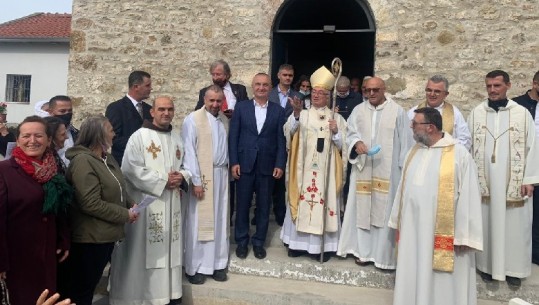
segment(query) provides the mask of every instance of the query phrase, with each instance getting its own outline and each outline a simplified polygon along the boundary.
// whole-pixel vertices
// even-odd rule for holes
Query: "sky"
[[[0,23],[2,23],[38,12],[57,13],[71,13],[72,9],[72,0],[0,0],[1,7],[0,14]]]

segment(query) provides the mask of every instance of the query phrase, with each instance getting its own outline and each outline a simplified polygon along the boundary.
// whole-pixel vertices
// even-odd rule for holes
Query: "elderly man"
[[[536,134],[536,140],[539,140],[539,117],[537,104],[539,103],[539,71],[537,71],[534,76],[532,82],[532,88],[522,95],[513,99],[518,104],[528,109],[534,119]],[[532,242],[532,263],[539,265],[539,187],[535,187],[533,195],[533,209]]]
[[[346,120],[347,120],[354,108],[358,105],[363,102],[361,94],[358,94],[351,90],[350,80],[346,76],[342,76],[337,80],[336,89],[337,93],[336,104],[336,111]]]
[[[229,119],[232,116],[236,103],[240,101],[247,100],[248,98],[246,87],[240,84],[234,84],[229,81],[232,75],[229,64],[223,60],[215,60],[210,66],[209,71],[211,75],[213,84],[221,87],[224,93],[224,98],[221,102],[221,110]],[[205,92],[211,87],[209,86],[199,90],[199,99],[195,108],[195,110],[202,109],[205,105]]]
[[[184,121],[182,129],[182,137],[185,147],[184,167],[190,173],[192,185],[191,195],[186,209],[184,221],[185,243],[185,269],[189,282],[193,284],[203,284],[207,275],[212,276],[215,281],[227,281],[227,276],[225,271],[228,261],[229,250],[228,225],[228,184],[229,180],[228,161],[228,143],[227,139],[228,127],[228,120],[221,110],[221,106],[224,99],[223,91],[220,86],[212,85],[205,91],[204,102],[204,107],[188,115]]]
[[[386,269],[396,269],[395,242],[395,231],[387,225],[405,157],[413,141],[411,130],[407,127],[409,123],[405,110],[390,98],[385,96],[385,82],[376,76],[367,80],[365,84],[369,102],[362,104],[355,108],[348,121],[347,152],[352,168],[350,179],[351,188],[348,194],[347,202],[339,244],[338,255],[345,256],[350,253],[356,257],[356,263],[361,264],[372,262],[377,268]],[[374,149],[378,145],[381,150],[377,153],[369,153],[369,149]]]
[[[488,99],[473,109],[468,118],[468,124],[473,139],[471,151],[478,168],[482,199],[484,246],[484,251],[477,254],[477,267],[485,281],[495,279],[499,281],[507,280],[509,285],[520,287],[521,278],[528,277],[531,273],[532,215],[532,197],[535,184],[539,183],[539,159],[536,135],[532,117],[526,109],[511,100],[507,99],[507,92],[511,85],[508,73],[495,69],[487,74],[485,80]]]
[[[69,160],[65,157],[65,153],[69,148],[73,147],[78,135],[78,131],[71,123],[73,112],[73,108],[72,101],[70,97],[61,95],[58,95],[51,98],[48,103],[49,106],[48,111],[49,115],[60,118],[64,123],[67,129],[67,134],[68,138],[64,141],[64,147],[58,151],[60,157],[66,166],[70,165],[69,164]]]
[[[128,78],[128,93],[123,98],[108,105],[106,109],[105,115],[109,120],[114,129],[115,135],[112,147],[112,154],[118,163],[122,165],[122,160],[127,143],[131,135],[141,127],[144,120],[152,120],[150,113],[151,106],[143,101],[149,97],[152,89],[151,75],[143,71],[133,71]]]
[[[425,88],[426,101],[414,107],[408,111],[408,116],[411,121],[414,118],[414,110],[425,107],[430,107],[436,109],[441,113],[443,121],[443,127],[444,131],[452,135],[457,141],[468,149],[470,149],[471,143],[471,136],[466,122],[463,116],[457,107],[445,101],[446,98],[449,94],[449,83],[447,79],[441,75],[433,75],[428,81]]]
[[[275,179],[281,178],[284,172],[286,164],[286,151],[283,127],[285,120],[284,109],[275,103],[269,102],[268,98],[271,82],[269,75],[263,73],[259,73],[254,76],[252,83],[254,99],[237,103],[234,115],[230,123],[229,146],[230,163],[232,176],[237,180],[237,186],[240,191],[237,195],[237,205],[235,229],[235,239],[237,244],[236,257],[243,259],[247,257],[249,241],[249,213],[253,195],[256,192],[256,210],[255,214],[256,230],[251,240],[255,257],[261,260],[267,256],[264,246],[268,229],[271,197]]]
[[[398,261],[394,293],[394,305],[424,304],[449,305],[477,305],[475,261],[474,253],[483,249],[480,198],[476,167],[472,158],[465,147],[457,143],[450,134],[442,131],[442,116],[434,108],[426,107],[415,110],[411,125],[416,143],[406,158],[402,176],[389,221],[389,226],[399,230]]]
[[[302,110],[302,101],[296,98],[292,101],[294,110],[285,125],[285,133],[290,150],[288,192],[289,205],[287,209],[285,220],[280,236],[283,242],[289,246],[288,254],[291,258],[306,253],[312,254],[314,258],[319,259],[321,254],[323,260],[327,261],[330,257],[331,253],[337,250],[340,227],[340,207],[341,195],[347,159],[345,154],[341,159],[341,152],[345,144],[346,122],[338,113],[333,114],[328,107],[330,92],[334,85],[335,78],[327,68],[321,67],[311,75],[312,95],[312,107],[308,110]]]
[[[115,247],[111,262],[110,285],[110,304],[151,304],[155,305],[168,304],[180,304],[182,293],[182,255],[183,251],[182,238],[181,194],[180,185],[184,190],[188,173],[182,170],[183,147],[179,132],[172,127],[171,123],[174,116],[174,105],[171,99],[167,97],[156,98],[150,111],[153,121],[144,121],[142,127],[133,134],[128,141],[123,159],[122,170],[126,180],[129,194],[136,202],[140,202],[148,194],[157,198],[142,211],[138,221],[125,227],[126,238]]]

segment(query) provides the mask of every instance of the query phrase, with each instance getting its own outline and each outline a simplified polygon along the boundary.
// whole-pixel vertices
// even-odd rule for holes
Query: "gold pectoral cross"
[[[151,144],[151,145],[145,149],[150,153],[151,153],[154,160],[157,158],[157,153],[160,152],[161,152],[161,146],[156,146],[152,139]]]

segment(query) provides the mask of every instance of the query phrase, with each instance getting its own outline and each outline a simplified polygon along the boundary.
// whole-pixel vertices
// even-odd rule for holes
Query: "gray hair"
[[[231,70],[227,62],[221,59],[213,62],[210,66],[209,72],[212,73],[212,72],[217,66],[222,65],[225,73],[230,77],[231,75]]]
[[[433,76],[428,80],[431,81],[434,83],[438,83],[443,82],[445,87],[445,91],[448,91],[449,87],[449,83],[447,79],[443,76],[438,74]]]
[[[336,84],[337,87],[350,87],[350,82],[349,78],[345,76],[340,76]]]
[[[91,149],[98,147],[107,145],[105,135],[105,131],[104,124],[109,121],[105,116],[101,115],[92,115],[85,119],[81,125],[79,134],[77,139],[75,145],[80,145],[85,147]]]

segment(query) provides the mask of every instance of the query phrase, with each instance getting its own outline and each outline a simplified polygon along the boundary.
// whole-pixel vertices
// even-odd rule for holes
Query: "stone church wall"
[[[107,104],[122,97],[127,89],[127,76],[132,70],[139,69],[152,73],[153,89],[152,97],[164,94],[173,96],[177,109],[175,125],[181,125],[181,119],[194,108],[198,95],[198,90],[212,82],[207,68],[214,59],[225,59],[231,66],[233,75],[231,80],[250,87],[251,77],[258,72],[270,72],[271,52],[271,29],[282,0],[170,0],[150,1],[102,0],[89,1],[74,0],[73,8],[71,49],[68,82],[68,94],[75,97],[76,124],[89,113],[103,113]],[[450,0],[368,0],[376,25],[375,74],[387,80],[388,92],[405,108],[424,100],[424,86],[428,77],[437,73],[445,74],[451,82],[448,100],[458,105],[465,115],[486,96],[484,76],[489,70],[502,69],[510,73],[513,85],[509,97],[520,95],[531,86],[531,77],[539,68],[539,15],[537,11],[537,0],[480,0],[472,1]]]

